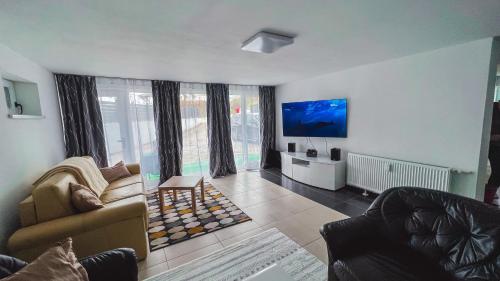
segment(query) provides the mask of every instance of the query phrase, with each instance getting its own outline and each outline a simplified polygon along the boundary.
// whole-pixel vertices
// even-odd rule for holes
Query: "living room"
[[[110,1],[7,1],[3,1],[0,13],[0,127],[2,131],[0,173],[0,280],[220,280],[500,280],[500,148],[500,51],[500,2],[455,0],[428,2],[402,1]]]

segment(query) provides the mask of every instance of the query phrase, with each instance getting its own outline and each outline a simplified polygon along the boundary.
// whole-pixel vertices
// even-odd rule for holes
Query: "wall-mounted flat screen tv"
[[[328,137],[347,138],[347,99],[333,99],[331,100],[307,101],[299,102],[282,103],[283,135],[288,136],[315,137]]]

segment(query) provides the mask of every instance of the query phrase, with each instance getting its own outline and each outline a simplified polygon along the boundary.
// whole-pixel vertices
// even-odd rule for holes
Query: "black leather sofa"
[[[475,281],[483,280],[500,281],[500,210],[475,200],[448,193],[418,188],[402,187],[388,190],[379,195],[365,213],[361,216],[326,224],[320,230],[327,244],[329,258],[328,277],[329,281],[393,281],[432,281],[460,280]]]
[[[138,281],[138,270],[135,252],[133,249],[125,248],[120,248],[113,250],[107,251],[96,255],[84,258],[79,261],[86,270],[90,281]],[[27,263],[16,258],[4,255],[0,255],[0,279],[8,276],[23,268]]]

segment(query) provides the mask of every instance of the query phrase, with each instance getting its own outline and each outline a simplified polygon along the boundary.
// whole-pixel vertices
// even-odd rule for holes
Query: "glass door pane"
[[[113,165],[122,160],[126,163],[140,163],[145,187],[148,188],[153,188],[157,186],[159,179],[159,165],[153,111],[151,82],[148,80],[109,78],[98,77],[96,81],[105,134],[109,165]]]
[[[124,159],[124,148],[122,140],[122,132],[120,128],[118,113],[118,97],[110,93],[105,96],[99,96],[99,102],[101,110],[106,141],[108,163],[116,163]]]
[[[247,165],[247,169],[259,169],[260,167],[261,140],[260,139],[260,126],[259,103],[259,99],[258,94],[246,95],[246,118],[245,129],[247,133],[248,156]]]
[[[180,101],[182,124],[183,146],[183,156],[182,175],[198,175],[209,176],[209,163],[208,140],[208,134],[206,105],[207,101],[205,84],[191,83],[181,83],[180,92]]]
[[[245,167],[246,159],[245,147],[244,141],[246,137],[244,127],[244,114],[241,112],[245,110],[242,104],[242,98],[241,94],[230,94],[230,110],[231,132],[231,137],[235,162],[237,169],[241,169]]]
[[[130,113],[130,118],[131,132],[134,146],[130,148],[132,153],[134,153],[134,158],[139,160],[141,164],[141,170],[147,186],[152,187],[156,187],[159,182],[159,173],[160,169],[156,138],[156,131],[154,122],[153,103],[152,94],[149,87],[144,89],[136,87],[132,90],[129,90]]]
[[[230,90],[231,126],[231,133],[233,148],[237,169],[241,170],[246,169],[258,169],[260,164],[260,126],[259,109],[258,86],[246,86],[230,85],[229,92]]]

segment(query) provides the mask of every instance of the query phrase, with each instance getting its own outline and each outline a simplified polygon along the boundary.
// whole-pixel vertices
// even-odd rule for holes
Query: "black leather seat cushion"
[[[414,281],[451,280],[451,278],[423,257],[409,250],[392,248],[387,247],[369,251],[364,253],[344,258],[335,262],[333,267],[336,275],[340,280],[359,281],[370,281],[374,280],[387,281]]]

